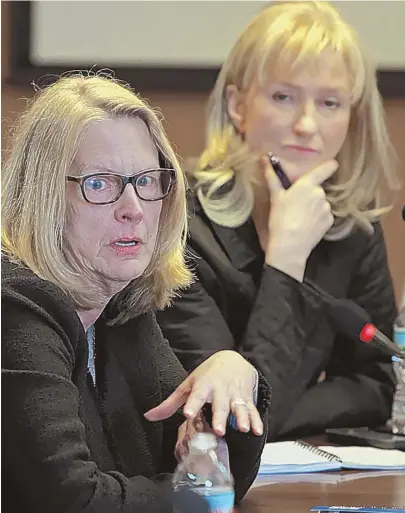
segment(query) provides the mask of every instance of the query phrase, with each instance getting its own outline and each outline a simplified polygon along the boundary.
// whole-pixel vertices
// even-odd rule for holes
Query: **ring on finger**
[[[236,398],[232,401],[231,405],[231,409],[232,411],[238,406],[242,406],[247,407],[247,404],[245,400],[241,398]]]

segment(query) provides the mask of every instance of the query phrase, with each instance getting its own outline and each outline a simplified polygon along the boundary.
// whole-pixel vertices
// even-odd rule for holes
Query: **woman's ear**
[[[227,111],[232,123],[241,135],[245,132],[245,117],[246,111],[244,98],[241,93],[235,85],[228,85],[226,89]]]

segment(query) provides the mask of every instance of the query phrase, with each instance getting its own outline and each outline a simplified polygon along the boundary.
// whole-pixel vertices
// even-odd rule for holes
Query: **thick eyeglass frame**
[[[168,168],[158,168],[154,169],[148,169],[131,176],[122,175],[118,173],[104,172],[96,172],[76,177],[77,176],[66,176],[66,180],[69,181],[79,183],[82,195],[86,202],[97,205],[105,205],[114,203],[118,201],[124,192],[125,189],[128,184],[132,185],[137,196],[143,201],[153,202],[154,201],[158,201],[168,196],[173,186],[176,182],[176,173],[174,169]],[[122,186],[121,190],[116,199],[106,202],[95,202],[88,199],[85,192],[85,181],[90,178],[95,176],[114,176],[120,178]],[[170,174],[170,180],[167,192],[163,195],[157,198],[151,199],[142,197],[137,188],[137,183],[138,179],[144,176],[157,171],[164,172]]]

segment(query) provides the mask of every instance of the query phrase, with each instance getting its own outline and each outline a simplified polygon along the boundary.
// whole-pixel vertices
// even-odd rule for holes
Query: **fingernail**
[[[185,409],[184,411],[183,409],[183,414],[187,417],[192,417],[194,413],[193,411],[189,409]]]
[[[195,427],[196,431],[203,431],[203,427],[204,427],[202,422],[201,421],[197,421],[199,422],[196,422]]]
[[[242,424],[241,426],[241,430],[246,431],[246,432],[249,431],[249,426],[246,424]]]
[[[256,431],[257,435],[262,436],[263,434],[263,428],[261,427],[259,428],[257,428]]]

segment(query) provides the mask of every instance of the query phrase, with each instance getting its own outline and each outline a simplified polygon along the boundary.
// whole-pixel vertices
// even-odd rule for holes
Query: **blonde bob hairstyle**
[[[169,194],[163,201],[156,246],[150,263],[142,276],[132,282],[113,299],[115,313],[110,323],[122,323],[133,317],[150,310],[163,308],[173,296],[176,289],[190,284],[191,275],[183,260],[187,232],[186,189],[184,176],[157,114],[125,84],[121,83],[108,74],[75,72],[66,76],[39,92],[31,105],[21,117],[12,138],[12,145],[3,169],[2,184],[2,251],[13,260],[24,264],[41,278],[57,285],[72,298],[76,308],[86,310],[99,306],[99,291],[103,292],[103,284],[97,283],[97,289],[89,287],[89,280],[94,278],[82,263],[69,256],[73,254],[72,248],[67,248],[65,233],[69,212],[67,201],[65,177],[69,172],[87,127],[91,124],[107,119],[125,117],[142,119],[148,128],[161,160],[176,171],[176,181]]]
[[[254,199],[251,183],[252,172],[258,164],[259,156],[249,149],[233,125],[228,112],[226,93],[228,85],[235,85],[239,91],[247,91],[255,80],[263,87],[268,75],[268,70],[278,65],[285,67],[293,73],[313,64],[326,50],[343,58],[351,80],[352,101],[350,126],[346,139],[337,157],[340,167],[326,187],[327,194],[336,222],[325,238],[336,240],[345,238],[357,224],[372,233],[372,222],[390,208],[383,206],[381,195],[381,179],[385,178],[388,188],[394,190],[399,184],[396,174],[396,158],[388,136],[381,99],[378,91],[374,66],[368,59],[355,32],[328,2],[293,1],[289,2],[273,2],[256,16],[242,33],[223,64],[210,98],[207,123],[206,146],[197,163],[189,172],[192,181],[204,210],[210,219],[220,225],[234,227],[244,223],[251,213]]]

